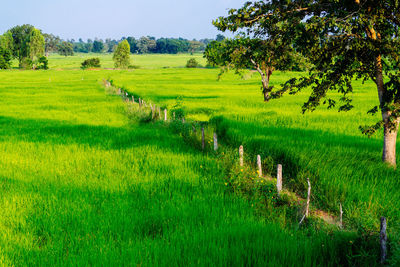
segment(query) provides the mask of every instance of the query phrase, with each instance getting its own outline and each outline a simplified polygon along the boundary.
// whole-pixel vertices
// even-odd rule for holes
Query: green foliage
[[[73,56],[74,54],[73,49],[73,45],[69,42],[64,41],[59,44],[58,45],[58,52],[61,56],[62,55],[66,57],[69,56]]]
[[[188,60],[186,64],[186,68],[198,68],[200,65],[195,58],[192,58]]]
[[[93,45],[92,52],[95,53],[101,53],[105,47],[104,48],[104,44],[103,42],[99,40],[95,40],[93,43]]]
[[[43,56],[41,56],[38,60],[38,62],[37,69],[41,69],[45,70],[49,69],[48,65],[48,61],[47,57]]]
[[[234,39],[225,39],[222,41],[216,41],[212,42],[208,45],[204,54],[209,64],[222,67],[219,77],[230,69],[235,69],[236,73],[243,75],[242,70],[251,68],[256,70],[261,75],[261,87],[264,97],[264,101],[268,101],[273,87],[269,85],[271,76],[275,69],[286,70],[291,69],[294,64],[295,53],[294,49],[281,38],[276,38],[272,36],[266,39],[242,37],[238,37]]]
[[[53,53],[58,51],[58,47],[61,42],[61,41],[60,37],[56,36],[55,36],[52,34],[48,34],[44,33],[43,35],[45,40],[45,51],[46,55],[49,53],[53,52]]]
[[[28,45],[29,53],[29,57],[32,62],[32,69],[36,69],[39,62],[38,61],[43,55],[44,57],[45,47],[45,41],[44,37],[38,29],[33,29],[30,36]]]
[[[13,36],[12,35],[11,31],[8,31],[2,35],[0,35],[0,47],[7,50],[11,51],[11,53],[13,52],[14,44]]]
[[[0,69],[9,69],[11,66],[12,53],[11,51],[0,46]]]
[[[23,69],[28,70],[33,68],[33,64],[32,60],[28,57],[24,57],[26,58],[22,58],[21,62],[19,64],[19,68]]]
[[[142,54],[153,52],[157,45],[155,38],[151,37],[141,37],[138,42],[137,44],[138,52]]]
[[[94,68],[100,68],[101,66],[100,62],[100,58],[91,58],[84,60],[81,64],[81,69]]]
[[[377,85],[380,97],[379,105],[383,118],[382,123],[376,123],[370,127],[362,127],[363,131],[369,135],[382,127],[386,129],[397,129],[400,115],[400,74],[399,70],[400,62],[399,57],[400,45],[400,17],[398,1],[301,1],[266,1],[246,2],[241,9],[232,9],[227,17],[221,17],[213,23],[221,30],[237,31],[242,30],[257,36],[281,36],[286,40],[290,40],[298,50],[310,60],[314,67],[309,75],[287,81],[281,90],[275,93],[273,97],[279,97],[286,92],[294,94],[311,86],[312,92],[308,100],[303,106],[303,111],[314,110],[322,103],[326,104],[330,108],[336,106],[338,102],[328,96],[328,92],[335,91],[341,94],[339,111],[347,111],[354,107],[351,96],[353,91],[352,82],[353,77],[363,80],[372,79]],[[390,66],[382,65],[385,61],[390,62]],[[276,28],[270,27],[277,24]]]
[[[183,118],[185,118],[185,111],[183,98],[184,97],[180,96],[178,97],[177,97],[176,101],[172,107],[170,111],[171,115],[174,114],[175,114],[175,119],[179,120]]]
[[[123,40],[125,41],[120,42],[114,52],[113,58],[114,62],[116,68],[128,68],[128,67],[130,64],[130,46],[127,40]]]
[[[9,30],[12,36],[13,44],[12,46],[13,56],[19,60],[20,67],[25,68],[26,68],[27,65],[30,69],[31,65],[26,63],[29,61],[25,59],[30,56],[29,45],[30,38],[35,28],[31,25],[25,24],[26,25],[16,26],[14,27]]]

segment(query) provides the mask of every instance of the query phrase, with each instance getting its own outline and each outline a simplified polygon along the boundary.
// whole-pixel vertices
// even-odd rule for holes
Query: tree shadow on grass
[[[120,127],[102,126],[79,124],[74,124],[67,122],[44,119],[19,119],[8,117],[0,116],[0,141],[8,141],[12,140],[19,141],[41,143],[46,143],[58,145],[78,144],[102,148],[103,149],[113,150],[124,149],[132,147],[149,146],[154,146],[176,152],[189,151],[189,147],[185,146],[183,142],[179,136],[173,135],[168,131],[164,130],[158,126],[150,124],[144,125],[128,125]],[[191,153],[195,153],[194,149]]]

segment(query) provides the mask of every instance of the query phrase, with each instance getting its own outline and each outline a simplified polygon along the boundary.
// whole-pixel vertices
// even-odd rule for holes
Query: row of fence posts
[[[385,217],[381,217],[380,222],[380,239],[381,257],[380,261],[383,265],[386,261],[387,257],[387,221]],[[276,185],[278,196],[282,192],[283,186],[282,165],[278,163],[277,168],[277,180]],[[307,178],[307,183],[308,187],[305,213],[300,222],[299,225],[301,225],[305,218],[309,218],[309,211],[311,191],[311,184],[309,178]],[[157,108],[155,104],[149,104],[152,112],[152,119],[154,119],[156,110],[158,111],[159,118],[161,119],[161,108],[159,107]],[[262,165],[261,156],[257,154],[257,165],[258,175],[261,179],[262,175]],[[240,166],[244,166],[244,149],[242,145],[239,148],[239,162]],[[203,126],[201,129],[201,145],[203,152],[205,149],[205,130]],[[340,216],[339,220],[339,224],[340,228],[343,228],[343,210],[341,202],[339,208]],[[216,132],[213,132],[214,151],[218,151],[218,137]],[[129,101],[128,97],[128,93],[118,87],[118,94],[122,96]],[[144,106],[147,107],[147,103],[142,99],[138,97],[139,110]],[[167,109],[164,109],[164,122],[168,121],[168,114]],[[110,87],[111,83],[109,81],[105,81],[106,87]],[[193,131],[196,135],[197,132],[195,126],[193,126]],[[132,95],[132,103],[135,103],[135,99]],[[182,123],[185,123],[185,118],[182,118]],[[173,113],[173,118],[175,121],[175,113]]]

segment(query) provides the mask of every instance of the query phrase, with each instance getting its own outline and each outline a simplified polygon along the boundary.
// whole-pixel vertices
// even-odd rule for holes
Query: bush
[[[185,111],[183,103],[183,99],[182,96],[179,96],[176,101],[176,102],[172,108],[171,109],[171,114],[175,114],[175,119],[181,119],[185,117]]]
[[[46,70],[49,68],[48,65],[48,61],[47,57],[43,56],[41,56],[38,60],[38,64],[37,69],[41,69]]]
[[[186,66],[188,68],[196,68],[200,66],[198,62],[197,62],[195,58],[192,58],[188,60]]]
[[[97,68],[101,67],[100,63],[100,59],[98,58],[89,58],[91,59],[86,59],[85,61],[81,63],[81,67],[82,69],[93,68]]]

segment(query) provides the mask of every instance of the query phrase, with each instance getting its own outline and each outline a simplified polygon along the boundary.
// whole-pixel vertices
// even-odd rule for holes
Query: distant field
[[[372,84],[355,83],[355,110],[345,113],[320,108],[315,113],[301,114],[300,107],[308,92],[263,103],[257,73],[243,80],[230,73],[217,82],[218,69],[187,69],[183,67],[192,55],[134,55],[131,62],[141,68],[133,70],[79,70],[81,61],[94,55],[79,54],[73,57],[51,56],[49,71],[0,71],[0,190],[2,197],[0,201],[0,263],[4,265],[118,265],[127,264],[148,266],[152,265],[179,266],[193,265],[308,266],[336,266],[340,264],[375,265],[374,260],[379,253],[375,246],[365,251],[359,248],[364,237],[377,234],[380,216],[388,216],[392,264],[397,265],[399,258],[400,214],[397,205],[400,200],[399,171],[387,169],[380,161],[381,135],[366,139],[358,130],[358,125],[374,123],[378,119],[365,114],[376,102],[376,91]],[[312,205],[337,215],[339,202],[343,203],[345,224],[349,231],[325,230],[312,227],[299,231],[291,222],[262,218],[245,198],[227,191],[223,181],[225,173],[212,155],[204,155],[184,142],[179,136],[157,124],[142,124],[127,119],[125,106],[119,97],[107,95],[101,83],[105,78],[135,94],[169,109],[181,98],[188,120],[208,121],[220,116],[221,142],[235,149],[242,143],[251,155],[271,156],[275,162],[284,164],[284,185],[304,197],[306,177],[310,177],[313,186]],[[275,72],[271,82],[277,86],[288,78],[302,73]],[[113,68],[112,55],[100,55],[103,68]],[[206,64],[201,55],[194,55],[201,63]]]
[[[204,59],[202,54],[196,54],[192,55],[186,54],[169,55],[163,54],[148,54],[144,55],[139,54],[135,55],[131,55],[132,64],[141,68],[151,69],[158,68],[181,68],[185,66],[188,59],[192,58],[196,58],[197,61],[204,66],[206,64],[206,60]],[[114,68],[114,64],[112,60],[112,54],[101,54],[87,53],[89,54],[81,53],[77,53],[73,56],[66,57],[56,54],[50,55],[49,60],[49,66],[51,69],[66,70],[80,69],[82,62],[86,59],[94,57],[99,57],[101,61],[102,68]],[[13,67],[17,67],[18,65],[17,61],[13,60]]]

